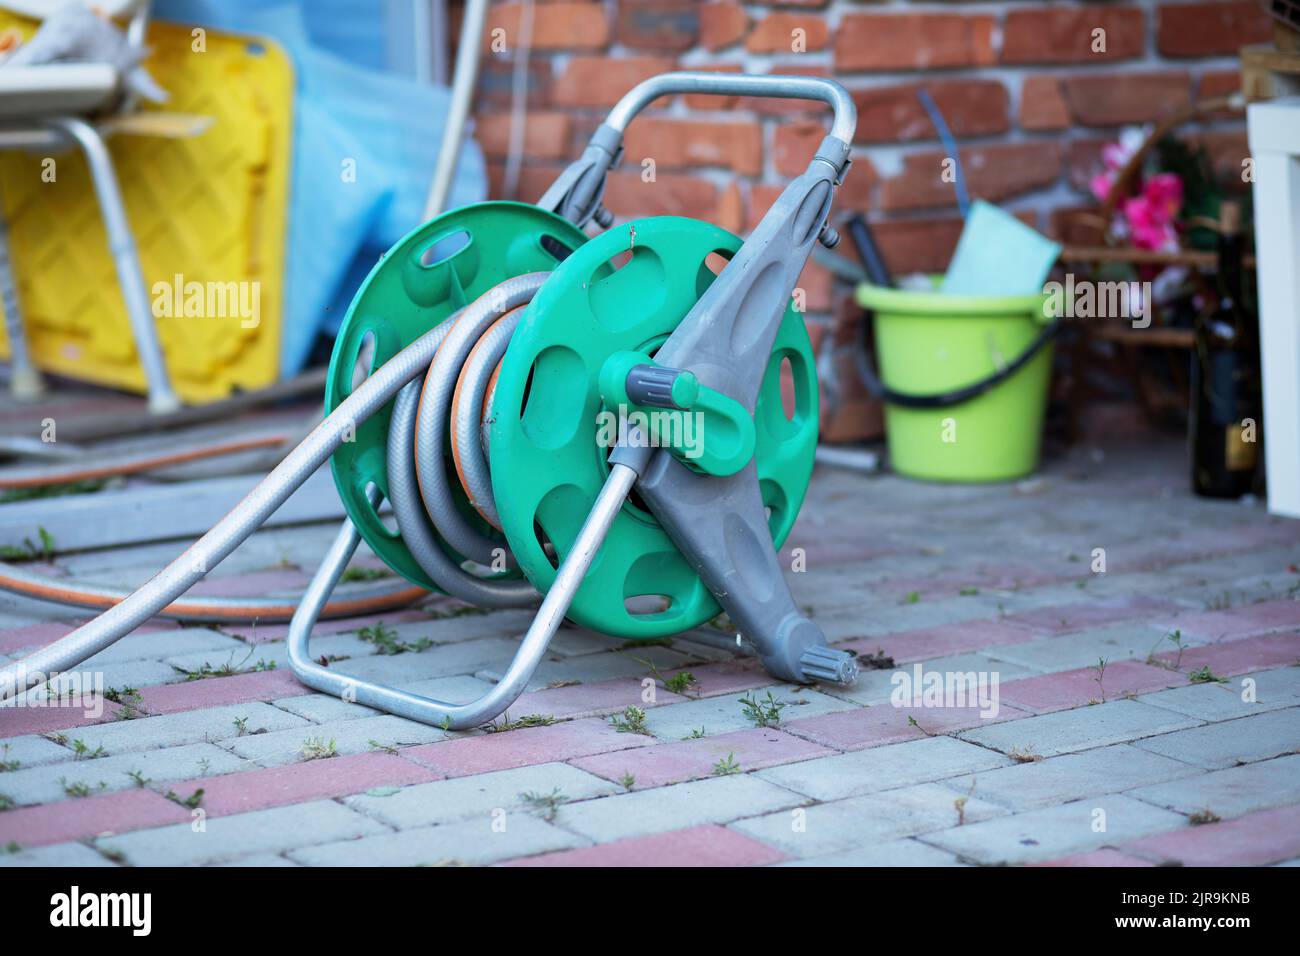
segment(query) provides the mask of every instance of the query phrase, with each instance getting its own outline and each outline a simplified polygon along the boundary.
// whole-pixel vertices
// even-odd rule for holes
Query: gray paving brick
[[[371,740],[385,746],[401,746],[431,742],[443,739],[448,735],[440,729],[391,715],[380,715],[315,724],[305,722],[291,729],[229,739],[223,744],[233,752],[263,766],[279,766],[303,761],[303,746],[308,739],[316,739],[325,747],[332,741],[338,754],[364,753],[374,749]]]
[[[239,732],[234,721],[246,718],[248,731],[258,730],[277,731],[311,726],[308,721],[262,702],[251,701],[239,704],[153,716],[83,727],[66,733],[69,740],[80,739],[92,749],[102,746],[110,755],[176,746],[202,741],[215,742],[236,737]]]
[[[1010,758],[982,747],[946,736],[939,736],[814,759],[759,771],[756,776],[818,800],[829,801],[941,779],[950,776],[1012,765]]]
[[[356,703],[352,703],[333,696],[319,693],[277,699],[271,702],[275,707],[314,723],[330,723],[380,715],[381,711]]]
[[[345,798],[348,805],[399,829],[405,829],[477,817],[488,818],[496,809],[515,810],[509,816],[514,819],[528,811],[524,793],[548,795],[557,790],[570,801],[578,801],[623,791],[620,786],[563,763],[549,763],[431,782],[404,788],[397,793],[382,797],[362,795]]]
[[[204,832],[194,832],[190,822],[102,838],[96,841],[98,848],[122,852],[131,864],[143,866],[178,866],[233,859],[255,853],[280,853],[297,847],[367,836],[387,832],[383,825],[333,801],[316,801],[290,806],[206,819]]]
[[[0,789],[21,805],[47,803],[66,799],[65,784],[83,784],[97,792],[111,792],[135,787],[136,783],[127,775],[136,770],[154,782],[166,782],[227,773],[252,768],[248,762],[211,744],[199,743],[164,749],[122,754],[100,758],[32,767],[4,774],[0,781]]]
[[[1187,814],[1209,809],[1226,820],[1258,810],[1300,802],[1300,755],[1289,755],[1270,760],[1214,771],[1198,776],[1133,790],[1130,795],[1152,804]]]
[[[590,654],[558,660],[544,660],[538,667],[525,690],[530,691],[541,690],[557,680],[577,680],[587,684],[627,677],[651,677],[651,672],[643,661],[649,661],[663,672],[688,665],[691,658],[674,650],[660,646],[648,646],[632,650]],[[478,671],[477,677],[495,683],[501,679],[510,661],[504,660],[497,665]]]
[[[39,735],[17,736],[0,741],[0,764],[17,763],[17,769],[33,767],[72,759],[74,755],[69,749],[61,746]],[[4,779],[2,773],[11,771],[0,771],[0,780]]]
[[[601,843],[628,837],[662,832],[710,823],[725,823],[747,813],[762,813],[803,804],[807,799],[750,775],[734,775],[621,794],[561,807],[556,822],[563,827]]]
[[[5,852],[0,847],[0,868],[13,867],[57,867],[94,868],[111,867],[115,865],[95,850],[80,843],[62,843],[47,846],[24,849],[17,852]]]
[[[1285,709],[1197,727],[1138,741],[1135,746],[1197,766],[1212,769],[1220,769],[1295,752],[1300,748],[1300,707]]]
[[[1117,700],[1101,704],[995,724],[959,733],[961,738],[1007,753],[1013,750],[1045,757],[1124,742],[1199,725],[1198,721],[1160,708],[1148,706],[1131,700]]]
[[[1235,677],[1224,683],[1214,682],[1194,684],[1139,696],[1140,702],[1166,708],[1201,720],[1212,721],[1227,720],[1300,704],[1300,668],[1288,666]],[[1250,702],[1243,700],[1247,680],[1253,680],[1255,701]]]
[[[422,652],[383,656],[377,655],[340,662],[336,667],[342,673],[363,679],[404,687],[417,681],[440,677],[468,674],[509,663],[518,649],[518,639],[485,638],[461,643],[434,646]]]
[[[806,859],[796,859],[776,865],[782,867],[945,867],[965,866],[954,854],[911,838],[906,838],[868,846],[863,846],[827,855]]]
[[[654,736],[667,740],[680,740],[702,726],[708,736],[755,727],[744,715],[740,699],[745,694],[735,693],[647,709],[646,726]],[[810,689],[798,689],[788,685],[775,685],[749,692],[756,700],[765,701],[769,689],[774,699],[788,704],[780,713],[783,722],[812,717],[827,713],[854,708],[853,704]]]
[[[162,630],[131,634],[90,658],[83,665],[86,669],[96,670],[113,663],[146,659],[161,659],[205,651],[242,655],[248,653],[250,647],[237,639],[207,628],[181,628],[172,630]]]
[[[954,853],[960,858],[987,864],[1033,862],[1124,843],[1147,835],[1187,826],[1186,818],[1127,796],[1112,794],[971,824],[922,835],[923,841]],[[1105,831],[1093,829],[1104,820]],[[1104,810],[1104,818],[1095,813]]]
[[[504,833],[495,831],[488,816],[437,826],[416,828],[393,833],[299,849],[290,852],[290,857],[307,865],[320,866],[414,866],[458,863],[483,865],[522,856],[527,856],[584,845],[586,841],[553,825],[529,815],[516,812],[506,817]]]
[[[267,852],[265,853],[255,853],[211,864],[216,867],[260,868],[271,867],[299,867],[301,864],[282,855]]]
[[[731,826],[799,858],[823,857],[835,853],[866,848],[889,841],[952,826],[960,819],[956,803],[961,796],[937,784],[921,784],[916,786],[807,807],[800,816],[788,810],[738,821]],[[1007,810],[973,797],[967,797],[964,810],[967,821],[975,821],[1006,814]]]
[[[1101,658],[1109,662],[1136,659],[1145,659],[1166,633],[1164,629],[1140,623],[1128,623],[1109,627],[1040,639],[1021,644],[1014,644],[990,648],[987,652],[989,656],[1043,672],[1052,673],[1086,667],[1095,667]]]
[[[983,798],[1020,812],[1198,774],[1199,770],[1184,763],[1141,750],[1127,743],[1071,754],[1066,754],[1034,762],[1022,763],[982,773],[954,777],[943,782],[958,793],[974,792]]]
[[[98,667],[83,666],[62,675],[62,679],[54,682],[53,686],[60,689],[76,685],[71,682],[79,681],[81,687],[92,686],[91,682],[100,681],[105,689],[129,687],[140,688],[175,682],[183,677],[175,669],[161,661],[147,660],[127,660],[109,663]]]

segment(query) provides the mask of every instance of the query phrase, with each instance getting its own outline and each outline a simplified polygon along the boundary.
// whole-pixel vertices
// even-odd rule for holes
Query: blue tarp
[[[272,37],[291,57],[297,74],[281,363],[282,376],[300,371],[318,334],[335,332],[359,281],[382,252],[420,223],[449,105],[449,90],[419,84],[412,79],[358,65],[378,62],[385,34],[380,25],[383,5],[362,0],[156,0],[156,18]],[[486,167],[478,146],[467,138],[447,205],[453,207],[485,199],[487,190]],[[330,50],[324,44],[337,47],[350,35],[357,40],[356,50]],[[346,161],[354,160],[355,182],[344,175]]]

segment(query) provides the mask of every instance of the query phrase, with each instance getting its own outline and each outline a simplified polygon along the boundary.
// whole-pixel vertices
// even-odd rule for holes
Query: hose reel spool
[[[829,648],[820,630],[794,605],[775,554],[797,517],[811,474],[817,435],[817,382],[809,338],[790,296],[815,242],[837,241],[827,224],[833,192],[847,171],[856,115],[849,95],[835,82],[818,78],[674,73],[647,81],[626,95],[537,206],[490,201],[449,212],[414,230],[383,257],[359,290],[338,335],[326,385],[326,420],[229,515],[144,587],[105,614],[29,658],[46,672],[65,668],[109,645],[180,595],[247,537],[327,456],[349,518],[323,560],[289,626],[289,660],[296,677],[313,688],[406,717],[455,729],[477,726],[501,714],[522,691],[563,619],[629,639],[658,638],[697,626],[724,610],[779,680],[852,682],[857,670],[850,655]],[[674,216],[634,221],[589,239],[581,227],[611,221],[601,204],[606,175],[622,155],[622,131],[637,112],[657,97],[681,92],[816,99],[834,107],[835,121],[805,173],[790,183],[744,242],[715,226]],[[541,605],[504,677],[480,699],[464,704],[439,701],[348,676],[314,661],[308,647],[311,630],[361,538],[392,568],[410,582],[488,607]],[[699,426],[693,440],[683,426],[659,443],[643,424],[656,416]],[[372,376],[353,387],[354,366],[368,342]],[[793,386],[793,410],[782,404],[782,376]],[[601,437],[601,423],[614,421],[619,443]],[[378,510],[384,499],[392,506],[392,522]]]

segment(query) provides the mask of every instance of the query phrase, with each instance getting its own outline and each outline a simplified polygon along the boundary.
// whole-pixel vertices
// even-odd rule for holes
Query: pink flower
[[[1158,173],[1147,179],[1143,185],[1143,194],[1161,213],[1166,222],[1171,222],[1180,210],[1183,200],[1183,183],[1174,173]]]

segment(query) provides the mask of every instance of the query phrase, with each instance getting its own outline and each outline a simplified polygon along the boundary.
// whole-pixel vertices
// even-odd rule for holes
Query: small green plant
[[[309,737],[303,743],[301,753],[304,761],[311,760],[332,758],[337,756],[336,740],[331,739],[327,742],[318,737]]]
[[[250,648],[249,652],[240,660],[238,664],[234,663],[234,651],[226,663],[213,668],[210,662],[205,662],[198,668],[193,670],[177,667],[180,672],[184,674],[187,682],[216,678],[235,676],[242,674],[271,671],[276,669],[276,662],[259,658],[256,663],[248,667],[244,666],[254,651]]]
[[[4,759],[0,759],[0,773],[17,771],[20,767],[20,761]],[[0,747],[0,753],[6,758],[11,748],[9,744],[5,744]]]
[[[82,739],[75,739],[71,741],[71,746],[74,752],[74,760],[86,760],[95,759],[107,756],[107,750],[101,745],[92,750]]]
[[[1189,680],[1194,684],[1205,683],[1226,683],[1228,679],[1214,674],[1209,666],[1205,665],[1195,670],[1191,671],[1188,675]]]
[[[371,626],[364,627],[358,631],[358,636],[362,641],[375,645],[376,654],[382,656],[391,656],[411,652],[420,652],[433,646],[433,640],[426,638],[408,642],[400,640],[395,631],[385,626],[381,622]]]
[[[10,840],[3,849],[6,854],[15,854],[21,851],[21,846],[16,841]]]
[[[688,740],[691,739],[701,739],[706,736],[705,727],[701,726],[700,728],[693,729],[684,739]]]
[[[734,761],[734,753],[729,753],[725,759],[721,759],[716,762],[711,771],[713,776],[722,776],[735,774],[740,772],[741,768],[739,764]]]
[[[392,755],[397,755],[399,752],[396,746],[382,743],[376,740],[370,738],[368,744],[372,750],[379,751]]]
[[[24,538],[23,547],[8,546],[0,546],[0,559],[23,562],[40,560],[48,562],[55,554],[55,540],[44,527],[38,527],[37,531],[39,543],[34,542],[29,538]]]
[[[775,699],[769,689],[764,699],[758,699],[752,693],[738,699],[742,706],[742,714],[756,726],[762,728],[773,727],[779,724],[781,717],[781,711],[787,706],[786,702]]]
[[[531,791],[520,793],[520,799],[541,815],[543,819],[549,822],[553,821],[561,806],[570,799],[556,787],[550,794],[542,794]]]
[[[914,727],[928,737],[937,736],[925,728],[915,719],[915,717],[909,714],[907,720],[908,718],[908,725]]]
[[[978,587],[968,586],[960,589],[959,594],[961,596],[974,596],[979,594],[980,592]]]
[[[97,786],[93,787],[83,782],[74,782],[70,783],[64,778],[60,778],[60,784],[66,796],[73,798],[83,798],[106,789],[107,783],[100,781]]]
[[[1100,703],[1106,703],[1106,697],[1104,687],[1104,674],[1107,663],[1105,658],[1099,658],[1099,662],[1096,669],[1098,674],[1094,679],[1099,688],[1100,698]]]
[[[236,730],[238,738],[244,736],[248,733],[247,726],[249,718],[246,716],[235,718],[232,722]]]
[[[643,709],[633,706],[629,706],[620,714],[611,715],[610,721],[618,733],[630,733],[649,736],[650,732],[645,725],[646,714]]]
[[[919,603],[921,595],[919,591],[914,590],[908,592],[900,602],[904,604],[910,605]]]
[[[106,689],[103,695],[106,700],[118,704],[119,708],[114,716],[116,720],[131,720],[142,716],[139,706],[142,699],[138,690],[132,687],[127,686],[120,689],[110,688]]]
[[[627,790],[633,789],[636,779],[630,772],[625,772],[620,779],[619,783]]]
[[[688,671],[681,671],[671,677],[665,677],[656,665],[651,661],[640,658],[633,659],[647,667],[652,676],[668,691],[680,695],[687,695],[695,688],[698,682],[694,675]]]
[[[372,581],[392,577],[392,572],[387,568],[362,567],[357,566],[347,568],[340,577],[341,582],[351,582]]]
[[[526,715],[511,721],[507,712],[502,718],[500,723],[494,722],[483,727],[486,733],[499,733],[528,728],[549,726],[556,723],[556,719],[553,715],[535,714]]]
[[[0,793],[0,812],[6,811],[14,808],[16,804],[12,797],[6,794]]]
[[[205,792],[203,788],[197,788],[189,797],[182,798],[173,790],[169,789],[165,795],[166,799],[192,810],[196,809],[200,806]]]
[[[146,777],[141,770],[136,769],[125,773],[135,784],[139,788],[146,788],[150,782],[152,782],[150,778]]]
[[[1146,663],[1155,666],[1162,666],[1175,671],[1180,670],[1182,657],[1186,648],[1180,629],[1175,629],[1161,637],[1153,647],[1147,658]],[[1173,644],[1177,650],[1177,655],[1172,665],[1158,660],[1156,656],[1157,649],[1166,640]]]

